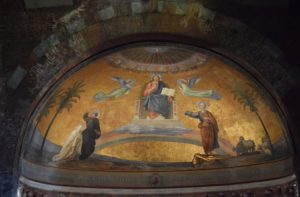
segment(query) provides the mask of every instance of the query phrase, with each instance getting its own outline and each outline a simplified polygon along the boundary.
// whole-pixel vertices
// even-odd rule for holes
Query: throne
[[[141,98],[137,100],[136,101],[136,108],[135,113],[134,120],[143,120],[147,119],[147,112],[144,106],[143,107],[145,99],[144,97]],[[165,119],[173,120],[177,120],[178,119],[177,114],[176,102],[174,99],[171,103],[169,116]]]

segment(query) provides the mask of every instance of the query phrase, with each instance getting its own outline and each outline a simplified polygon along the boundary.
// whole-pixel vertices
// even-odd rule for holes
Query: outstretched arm
[[[199,115],[199,113],[195,112],[187,111],[186,110],[185,115],[193,118],[200,118]]]

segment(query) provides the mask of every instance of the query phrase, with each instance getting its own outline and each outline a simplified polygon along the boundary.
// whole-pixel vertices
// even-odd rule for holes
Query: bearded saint
[[[163,89],[163,88],[167,88],[167,85],[161,80],[161,76],[155,73],[152,77],[151,81],[147,83],[145,88],[143,92],[143,96],[147,97],[146,98],[144,102],[144,106],[147,112],[148,112],[147,117],[150,119],[154,119],[158,117],[160,115],[164,117],[164,118],[168,118],[170,114],[170,112],[172,97],[169,97],[161,94]]]
[[[198,124],[198,128],[199,128],[202,141],[202,144],[205,154],[208,155],[215,149],[219,147],[218,138],[218,131],[219,131],[217,122],[215,118],[212,114],[212,113],[207,110],[207,104],[204,102],[199,102],[198,105],[200,111],[196,112],[192,112],[188,111],[184,114],[190,117],[199,119],[200,123]]]

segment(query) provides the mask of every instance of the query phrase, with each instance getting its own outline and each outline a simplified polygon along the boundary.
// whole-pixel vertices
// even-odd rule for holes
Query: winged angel
[[[178,79],[177,82],[179,86],[179,88],[184,96],[187,96],[201,98],[210,98],[218,100],[221,99],[221,96],[217,91],[213,90],[196,90],[192,89],[194,85],[198,83],[201,79],[200,77],[193,77],[188,81],[184,79]]]
[[[132,88],[133,88],[136,83],[136,80],[134,79],[130,79],[126,80],[121,77],[120,77],[115,76],[111,79],[118,82],[120,86],[120,88],[114,89],[108,93],[100,92],[99,92],[94,96],[94,100],[97,102],[106,101],[104,100],[109,100],[123,96],[128,94]]]

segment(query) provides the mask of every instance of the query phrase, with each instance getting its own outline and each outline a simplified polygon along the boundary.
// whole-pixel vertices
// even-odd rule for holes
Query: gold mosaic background
[[[243,87],[247,83],[252,83],[244,75],[217,59],[211,58],[206,65],[198,69],[179,73],[163,74],[163,81],[171,87],[176,89],[175,100],[176,98],[179,120],[188,128],[197,130],[198,120],[185,117],[184,112],[188,110],[197,111],[195,103],[198,101],[205,101],[209,102],[209,106],[208,110],[212,112],[216,118],[220,129],[219,136],[229,141],[233,145],[237,144],[239,136],[243,136],[247,139],[251,139],[260,145],[263,134],[263,129],[255,114],[251,112],[248,108],[244,109],[238,102],[233,99],[231,88],[234,83],[240,83]],[[82,117],[85,112],[96,109],[101,109],[101,116],[100,120],[102,133],[110,132],[120,127],[131,123],[135,113],[135,101],[139,99],[144,86],[150,80],[150,73],[140,73],[111,66],[109,62],[103,58],[95,61],[74,74],[61,85],[61,87],[70,87],[75,81],[83,81],[86,85],[82,94],[79,102],[74,104],[70,111],[64,110],[57,118],[52,127],[48,136],[48,140],[58,145],[62,145],[74,128],[80,123],[84,124]],[[150,160],[157,161],[164,159],[166,153],[170,153],[167,161],[180,161],[191,160],[191,156],[196,152],[201,152],[202,149],[193,145],[165,142],[138,142],[128,144],[118,145],[98,151],[98,153],[116,157],[146,161]],[[267,99],[259,96],[257,105],[260,114],[269,132],[272,142],[274,143],[283,138],[284,129],[277,115],[266,105]],[[192,89],[203,90],[212,89],[218,91],[222,96],[222,100],[215,100],[211,99],[186,97],[181,94],[176,83],[177,79],[188,79],[193,76],[201,76],[201,81]],[[136,79],[137,83],[128,95],[116,99],[98,103],[94,102],[92,98],[98,91],[108,92],[119,87],[118,83],[110,79],[114,76],[119,76],[125,79],[132,78]],[[55,109],[53,107],[48,116],[39,125],[39,129],[43,135],[49,123]]]

